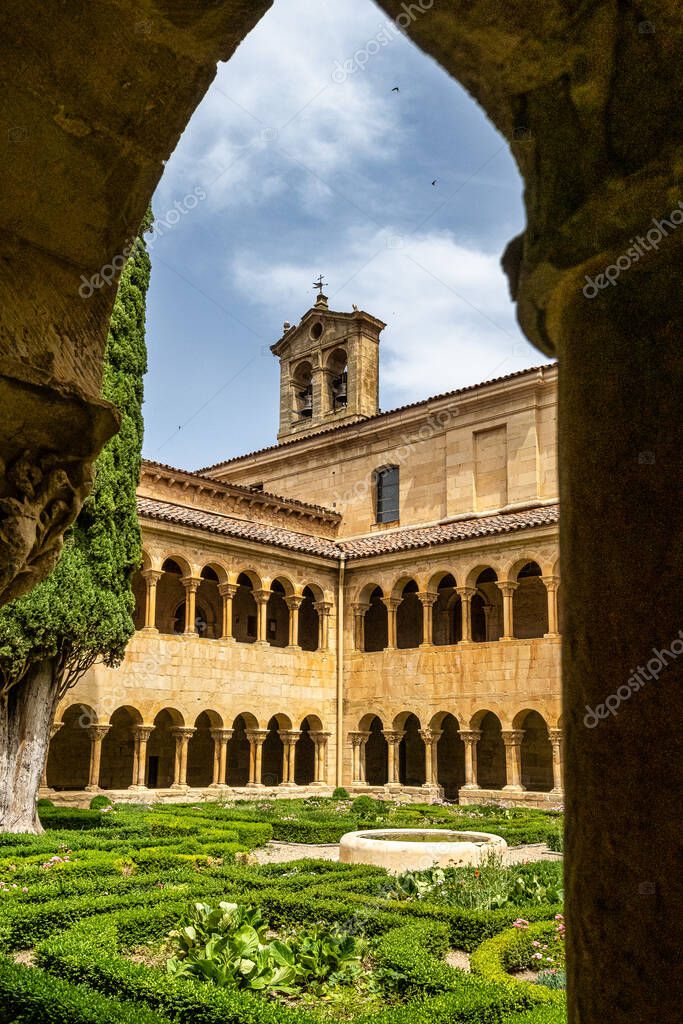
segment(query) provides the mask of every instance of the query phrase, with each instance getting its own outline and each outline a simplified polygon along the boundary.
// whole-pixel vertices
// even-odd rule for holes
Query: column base
[[[190,789],[189,785],[185,784],[173,783],[169,788],[174,791],[180,791],[184,792]]]
[[[473,640],[462,639],[457,642],[456,646],[470,646],[474,644]]]
[[[300,646],[295,644],[296,645],[287,645],[286,650],[295,652],[299,652],[303,649]]]
[[[196,630],[184,630],[182,635],[184,636],[193,637],[198,637],[199,634],[198,634]]]
[[[323,781],[315,781],[311,783],[308,785],[312,788],[327,788],[327,783]]]
[[[96,785],[86,785],[85,788],[85,792],[93,793],[97,793],[101,792],[100,786]]]
[[[221,642],[233,644],[237,642],[235,637],[233,636],[223,636],[218,638]]]
[[[148,786],[134,784],[127,787],[128,790],[134,792],[148,792]]]
[[[520,784],[510,784],[503,787],[502,792],[510,792],[521,793],[526,792],[526,788]]]
[[[470,784],[465,784],[460,787],[460,790],[471,792],[474,791],[478,791],[482,788],[478,784],[474,783],[468,783]]]
[[[214,790],[226,790],[230,788],[226,783],[211,783],[208,788]]]
[[[257,640],[251,645],[258,648],[267,648],[271,646],[267,641],[261,640]]]
[[[291,789],[298,788],[296,783],[291,781],[284,782],[284,781],[278,784],[278,788]]]
[[[549,796],[564,798],[564,788],[554,788],[549,791]]]
[[[389,782],[385,784],[385,789],[393,793],[400,792],[402,788],[402,784],[399,782]]]
[[[246,788],[255,789],[257,789],[266,788],[264,784],[262,783],[253,782],[249,782],[246,784]]]
[[[559,631],[554,633],[547,633],[543,635],[543,638],[548,639],[560,639],[560,635]]]
[[[159,635],[159,628],[152,626],[146,626],[141,629],[138,632],[145,635]]]
[[[501,636],[498,641],[499,642],[509,642],[514,641],[518,638],[511,636]]]

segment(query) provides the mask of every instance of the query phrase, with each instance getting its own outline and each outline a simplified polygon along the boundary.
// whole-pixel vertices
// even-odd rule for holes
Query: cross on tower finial
[[[313,287],[318,290],[320,296],[323,294],[323,289],[327,284],[327,282],[324,282],[322,273],[320,274],[318,280],[313,283]]]

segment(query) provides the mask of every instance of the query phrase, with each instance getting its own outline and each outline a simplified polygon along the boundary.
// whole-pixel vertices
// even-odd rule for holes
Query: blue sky
[[[315,300],[311,282],[323,272],[332,309],[350,310],[353,302],[387,322],[381,344],[381,407],[385,409],[545,361],[518,329],[499,260],[506,243],[524,227],[521,180],[505,143],[465,91],[399,33],[370,0],[278,0],[219,73],[169,160],[152,204],[160,229],[151,247],[153,271],[148,303],[149,374],[145,385],[146,457],[176,466],[195,468],[275,442],[278,412],[278,366],[268,347],[281,336],[283,320],[296,322]]]

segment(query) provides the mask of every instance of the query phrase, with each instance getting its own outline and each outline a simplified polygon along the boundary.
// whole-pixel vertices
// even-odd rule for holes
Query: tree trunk
[[[8,695],[0,700],[0,832],[19,833],[42,833],[36,809],[38,790],[49,743],[50,731],[58,701],[58,684],[53,661],[45,661],[35,665],[23,681],[9,691]]]

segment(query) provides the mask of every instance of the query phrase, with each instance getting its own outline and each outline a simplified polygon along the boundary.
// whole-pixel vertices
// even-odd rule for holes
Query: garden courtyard
[[[113,805],[104,797],[94,797],[90,810],[59,808],[41,800],[42,835],[0,836],[0,1022],[48,1021],[52,1024],[196,1024],[315,1024],[319,1021],[361,1021],[365,1024],[485,1023],[558,1024],[565,1021],[562,814],[532,809],[386,802],[337,790],[332,797],[170,805]],[[495,833],[509,844],[504,856],[493,854],[477,867],[435,868],[393,875],[378,867],[338,862],[338,842],[346,832],[383,828],[451,829]]]

